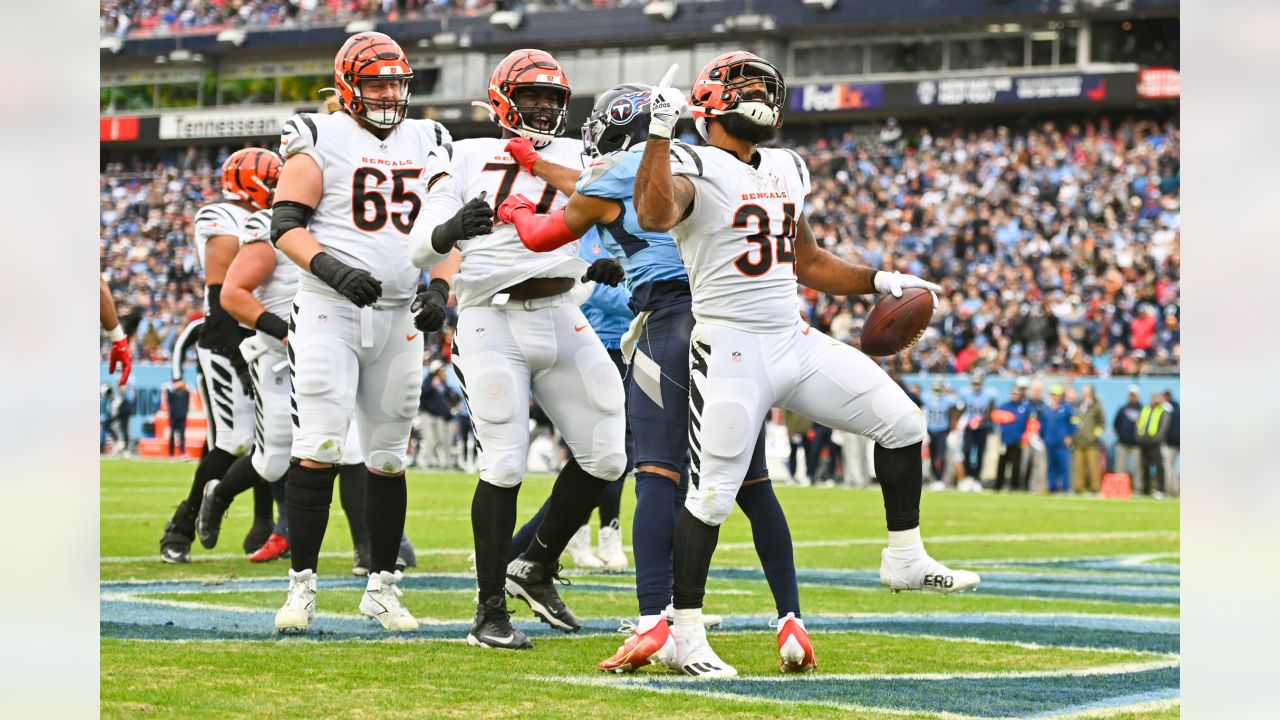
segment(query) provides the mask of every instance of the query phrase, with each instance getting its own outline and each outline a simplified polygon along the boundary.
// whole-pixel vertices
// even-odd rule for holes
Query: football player
[[[119,384],[122,388],[126,386],[131,371],[132,359],[131,352],[126,335],[118,319],[115,303],[105,279],[100,279],[100,324],[112,345],[108,357],[109,363],[108,372],[113,374],[119,366],[121,373]]]
[[[535,253],[523,247],[512,226],[492,228],[492,210],[514,192],[530,197],[546,212],[562,206],[567,198],[556,187],[521,171],[520,164],[505,150],[507,139],[474,138],[443,146],[433,154],[424,213],[409,239],[414,262],[421,267],[435,265],[459,249],[461,269],[453,281],[460,312],[451,355],[469,407],[481,453],[480,474],[471,509],[480,602],[468,640],[473,645],[513,649],[531,647],[529,639],[511,626],[503,589],[527,602],[541,620],[563,631],[576,631],[581,625],[554,589],[558,557],[595,507],[605,486],[621,477],[626,469],[624,391],[616,369],[570,292],[587,267],[572,244],[550,253]],[[507,137],[526,136],[549,158],[566,167],[579,161],[580,144],[564,137],[570,88],[561,65],[545,51],[525,49],[512,52],[495,67],[488,88],[488,111]],[[527,462],[529,391],[565,438],[572,455],[556,478],[549,507],[531,543],[515,561],[506,562],[516,519],[516,500]]]
[[[368,471],[365,511],[370,550],[369,579],[358,608],[390,631],[414,631],[418,623],[399,601],[396,562],[405,522],[407,445],[420,391],[424,332],[440,328],[448,282],[436,278],[416,317],[412,311],[420,274],[410,261],[406,239],[422,207],[423,161],[433,149],[451,140],[443,125],[429,120],[406,120],[413,72],[399,44],[384,34],[366,31],[349,37],[335,57],[334,70],[337,98],[329,114],[299,114],[285,122],[280,150],[285,159],[271,217],[270,237],[279,249],[301,269],[286,344],[292,378],[293,433],[286,499],[291,548],[289,595],[274,620],[278,632],[304,632],[315,612],[317,559],[329,518],[335,476],[342,459],[353,414]]]
[[[208,419],[207,451],[197,466],[189,493],[167,524],[161,540],[161,560],[170,563],[187,563],[195,532],[195,522],[205,486],[212,479],[222,477],[237,458],[249,452],[254,430],[252,401],[242,379],[239,343],[253,331],[240,327],[221,305],[221,292],[226,271],[238,251],[244,223],[254,211],[267,208],[280,168],[279,158],[266,149],[246,148],[231,154],[222,165],[221,180],[225,200],[200,207],[193,222],[197,254],[205,273],[205,316],[198,326],[197,353],[200,380],[198,384]],[[246,553],[254,552],[268,537],[272,528],[270,492],[264,487],[260,497],[255,497],[254,523],[244,543]],[[181,352],[175,352],[175,378],[181,376]]]
[[[900,292],[907,287],[940,288],[917,277],[850,265],[819,247],[802,210],[811,183],[805,163],[793,150],[758,147],[774,138],[781,124],[786,90],[780,71],[763,59],[748,52],[731,52],[711,60],[699,73],[689,97],[696,128],[709,145],[684,148],[670,139],[686,100],[674,88],[659,88],[651,102],[649,135],[635,179],[634,200],[639,228],[654,232],[671,231],[688,270],[695,323],[691,336],[690,439],[693,460],[689,495],[674,527],[674,635],[678,668],[698,677],[733,677],[737,671],[712,651],[700,618],[709,566],[719,533],[752,456],[749,441],[772,406],[793,410],[835,429],[865,435],[875,441],[874,460],[884,499],[890,546],[882,552],[881,580],[893,590],[961,591],[978,585],[977,574],[944,566],[926,553],[920,536],[921,444],[926,432],[920,410],[874,361],[851,347],[813,330],[801,320],[796,282],[833,295]],[[780,637],[804,627],[800,618],[786,617],[779,628]]]
[[[602,670],[628,672],[655,659],[674,662],[674,646],[663,613],[672,596],[671,575],[672,528],[685,495],[689,448],[689,337],[694,323],[688,277],[670,233],[646,231],[638,226],[632,196],[635,174],[648,133],[652,87],[625,84],[600,95],[583,129],[584,150],[593,160],[582,173],[564,210],[545,216],[535,216],[527,200],[515,195],[498,208],[499,220],[514,222],[525,245],[545,249],[598,227],[607,250],[621,260],[635,308],[641,314],[628,335],[627,359],[632,368],[627,388],[627,417],[637,445],[636,496],[633,535],[640,619],[627,640],[615,655],[598,664]],[[753,537],[781,620],[800,617],[799,596],[788,524],[768,478],[762,429],[736,501],[752,524]],[[812,645],[802,627],[794,626],[778,639],[783,671],[805,671],[817,667]],[[516,138],[512,150],[533,173],[555,175],[556,169]],[[705,625],[717,624],[716,616],[702,615]]]

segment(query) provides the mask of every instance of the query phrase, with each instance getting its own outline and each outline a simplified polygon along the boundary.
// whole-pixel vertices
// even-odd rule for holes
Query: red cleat
[[[629,621],[623,624],[624,629],[630,627],[632,633],[614,655],[598,664],[599,669],[617,673],[632,672],[654,661],[667,663],[674,660],[676,650],[675,639],[671,636],[668,624],[664,621],[659,621],[648,632],[640,633]]]
[[[249,560],[256,563],[269,561],[277,559],[289,551],[289,542],[284,536],[276,533],[272,533],[263,545],[250,556]]]
[[[808,672],[816,669],[817,663],[813,647],[801,620],[789,612],[787,616],[776,621],[778,629],[778,642],[780,657],[780,664],[782,672]]]

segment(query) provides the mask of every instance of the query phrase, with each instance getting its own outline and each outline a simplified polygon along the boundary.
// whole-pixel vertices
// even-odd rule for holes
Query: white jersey
[[[301,113],[287,120],[282,130],[280,153],[286,159],[301,153],[313,158],[323,173],[323,195],[307,229],[331,256],[351,266],[366,270],[382,283],[382,294],[378,304],[398,305],[409,302],[416,292],[420,272],[409,260],[407,238],[421,209],[425,190],[424,166],[431,150],[452,140],[447,130],[436,121],[405,119],[383,140],[372,133],[344,111],[326,115]],[[305,270],[301,270],[300,287],[323,294],[337,296],[331,288]]]
[[[734,327],[756,332],[774,332],[793,327],[800,319],[794,249],[799,220],[809,188],[809,174],[803,160],[791,150],[759,147],[759,168],[739,160],[735,154],[712,146],[694,147],[675,142],[672,149],[672,173],[690,178],[696,191],[690,215],[671,229],[690,278],[693,312],[697,321]]]
[[[202,271],[206,268],[206,247],[210,238],[225,235],[240,238],[244,224],[252,212],[232,202],[216,202],[201,207],[196,213],[193,224],[193,232],[198,258]],[[208,314],[208,286],[206,282],[204,309]]]
[[[268,311],[286,321],[290,318],[292,302],[298,285],[299,268],[281,251],[275,248],[275,267],[271,275],[252,292],[255,297]],[[254,212],[245,223],[240,239],[241,247],[254,242],[270,242],[271,209]]]
[[[420,233],[430,233],[436,224],[448,220],[468,201],[485,191],[487,200],[494,209],[510,194],[523,194],[536,204],[539,215],[549,213],[564,206],[569,199],[546,182],[524,171],[505,150],[507,139],[477,138],[459,141],[442,147],[433,154],[428,170],[430,219],[419,228]],[[578,257],[578,245],[576,241],[550,252],[533,252],[523,245],[513,224],[495,224],[493,232],[457,243],[462,257],[461,269],[451,283],[461,309],[486,302],[498,291],[528,279],[544,277],[578,279],[585,271],[587,264]],[[557,137],[538,151],[548,161],[571,168],[581,168],[581,142]]]

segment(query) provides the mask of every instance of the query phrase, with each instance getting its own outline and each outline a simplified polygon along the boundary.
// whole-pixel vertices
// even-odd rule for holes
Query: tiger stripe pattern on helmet
[[[230,200],[240,200],[248,203],[258,210],[269,208],[282,164],[280,157],[273,152],[260,148],[245,148],[230,155],[223,164],[221,171],[221,179],[224,196]]]
[[[399,44],[383,33],[367,32],[354,35],[346,41],[335,57],[334,68],[335,85],[343,108],[355,116],[378,128],[390,128],[400,123],[406,115],[410,96],[409,86],[414,74],[405,54]],[[361,80],[390,79],[400,80],[400,98],[393,100],[371,99],[364,98],[359,86]],[[370,114],[370,110],[381,111],[376,115]]]

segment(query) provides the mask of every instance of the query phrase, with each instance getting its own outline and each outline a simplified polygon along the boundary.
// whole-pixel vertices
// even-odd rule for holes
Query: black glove
[[[427,289],[417,295],[410,308],[414,316],[414,324],[417,329],[424,332],[435,332],[442,328],[446,315],[445,308],[447,304],[450,286],[447,281],[438,278],[431,281]]]
[[[620,263],[610,258],[602,258],[594,262],[587,270],[582,278],[582,282],[592,281],[609,286],[617,286],[625,277],[625,273]]]
[[[314,256],[310,264],[310,272],[358,307],[370,305],[380,297],[382,289],[381,283],[368,272],[350,266],[322,251]]]
[[[488,191],[484,191],[480,195],[468,202],[450,219],[436,227],[432,233],[432,244],[437,253],[446,254],[460,241],[492,232],[494,212],[485,199]]]
[[[255,397],[255,393],[251,375],[248,363],[244,359],[237,346],[229,356],[232,367],[240,381],[245,394],[252,399]]]
[[[238,323],[220,305],[220,294],[222,284],[208,285],[207,296],[209,310],[200,329],[198,346],[228,358],[237,351],[240,338]]]

